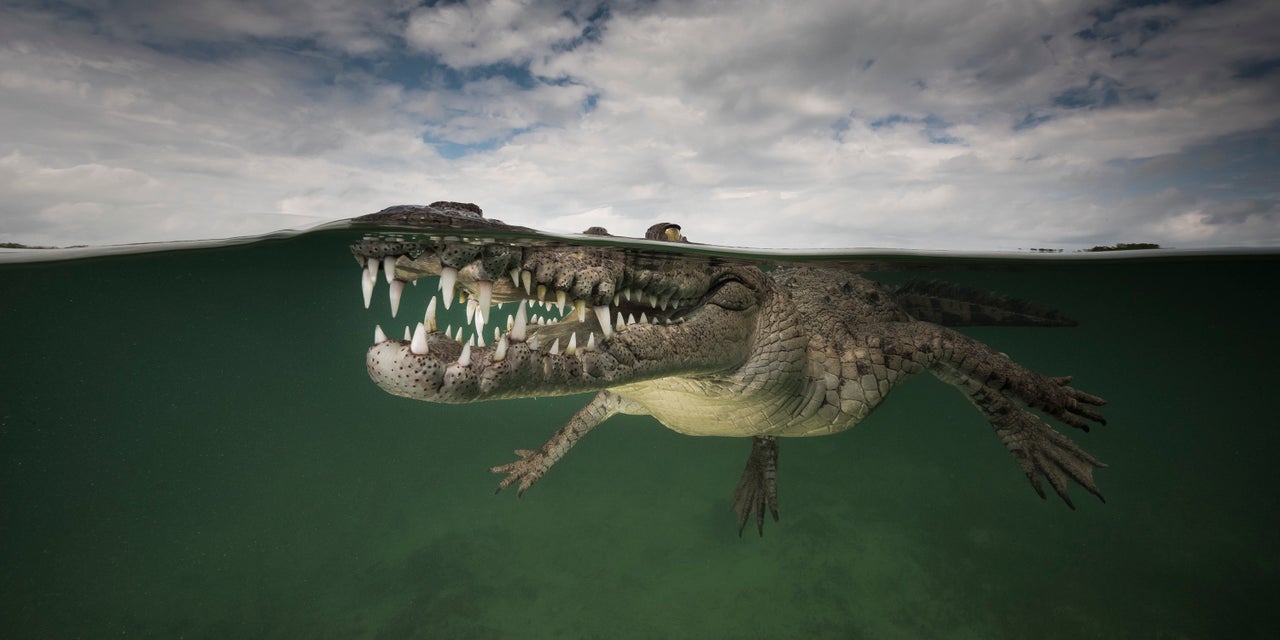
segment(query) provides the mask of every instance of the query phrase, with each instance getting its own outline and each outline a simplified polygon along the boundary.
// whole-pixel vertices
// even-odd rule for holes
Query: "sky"
[[[407,0],[79,0],[6,2],[0,5],[0,242],[66,246],[234,237],[309,226],[397,205],[449,200],[477,203],[489,218],[564,234],[602,225],[617,235],[639,235],[654,221],[678,222],[693,241],[760,248],[1072,249],[1119,242],[1153,242],[1179,248],[1280,246],[1280,3],[1267,0],[1187,1],[795,0],[784,2],[677,0],[415,2]]]

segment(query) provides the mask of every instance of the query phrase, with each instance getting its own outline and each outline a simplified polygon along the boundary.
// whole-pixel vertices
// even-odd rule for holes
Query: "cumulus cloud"
[[[979,0],[919,2],[808,0],[792,3],[471,1],[447,3],[220,0],[143,10],[155,3],[79,3],[60,14],[40,7],[9,11],[0,22],[0,194],[0,239],[51,244],[226,235],[364,213],[397,203],[451,199],[477,202],[494,218],[552,231],[575,232],[597,223],[631,235],[660,220],[678,221],[696,240],[755,246],[893,246],[980,249],[1150,241],[1179,246],[1280,243],[1273,177],[1280,161],[1275,75],[1280,54],[1266,30],[1280,19],[1275,3],[1245,0],[1227,3],[990,3]]]

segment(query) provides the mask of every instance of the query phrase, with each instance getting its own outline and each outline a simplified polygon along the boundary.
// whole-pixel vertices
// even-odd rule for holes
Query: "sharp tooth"
[[[511,340],[515,342],[522,342],[526,339],[527,317],[525,300],[521,300],[518,305],[513,323],[509,333]]]
[[[411,338],[411,334],[410,330],[408,326],[407,325],[404,329],[404,337],[403,339],[408,342]]]
[[[447,325],[444,332],[447,337],[452,337],[452,332],[451,325]]]
[[[501,334],[498,327],[494,327],[493,334],[493,339],[495,343],[498,341]]]
[[[466,307],[466,323],[470,325],[473,321],[479,304],[474,300],[468,300]]]
[[[622,291],[623,298],[627,301],[630,301],[632,298],[632,293],[630,288],[624,288]],[[616,307],[616,302],[615,305]]]
[[[612,302],[613,306],[618,306],[620,303],[620,294],[615,293],[612,299]]]
[[[531,281],[532,275],[530,271],[526,270],[522,270],[520,276],[523,287],[526,292],[526,295],[531,295]]]
[[[387,337],[379,325],[375,325],[374,344],[378,344],[387,341]]]
[[[459,366],[466,367],[470,365],[471,361],[471,345],[468,344],[463,347],[461,354],[457,363]]]
[[[460,326],[458,330],[455,338],[458,343],[463,343],[463,327]]]
[[[392,317],[394,318],[398,312],[402,296],[406,282],[399,280],[393,280],[390,285],[390,304]]]
[[[612,326],[609,321],[609,314],[610,308],[606,305],[593,306],[597,321],[601,328],[605,338],[608,339],[613,334]]]
[[[483,316],[485,321],[489,319],[490,308],[492,300],[493,281],[481,280],[477,282],[479,290],[478,301],[479,307],[479,311]]]
[[[656,314],[654,317],[650,319],[650,324],[659,324],[660,320],[658,316]]]
[[[481,333],[486,323],[485,316],[481,313],[477,313],[475,317],[475,325],[477,333]]]
[[[424,316],[424,322],[428,332],[435,332],[438,328],[436,320],[436,311],[437,303],[436,299],[433,295],[430,300]]]
[[[649,321],[644,312],[642,312],[640,317],[638,322],[647,324]]]
[[[620,330],[625,326],[624,318],[620,310],[616,315],[615,329]]]
[[[509,271],[509,275],[513,282],[513,286],[518,287],[520,286],[520,268],[513,268]]]
[[[514,325],[514,316],[507,316],[506,323],[506,329],[509,333],[511,331]],[[495,326],[495,330],[497,329]]]
[[[415,328],[412,336],[410,348],[411,352],[417,355],[424,355],[428,352],[427,331],[423,323],[418,323]]]
[[[537,287],[537,299],[540,301],[545,300],[547,289],[545,285],[539,284]]]
[[[370,257],[366,260],[365,271],[371,279],[375,279],[379,268],[380,263],[378,259]]]
[[[587,343],[584,348],[584,350],[594,350],[596,347],[596,342],[594,336],[594,332],[591,332]]]
[[[493,362],[500,362],[504,360],[508,347],[508,341],[505,335],[501,338],[499,340],[498,338],[493,357]]]
[[[556,290],[555,294],[556,296],[556,304],[562,318],[565,313],[567,294],[564,290]]]
[[[370,306],[376,280],[376,275],[371,275],[367,270],[362,273],[361,282],[364,306],[367,310]]]
[[[631,325],[636,323],[636,320],[634,314],[629,314],[628,313],[626,325]]]
[[[585,322],[586,318],[586,305],[585,300],[579,299],[574,301],[574,308],[577,313],[578,322]]]
[[[554,355],[559,353],[559,338],[556,338],[553,343],[548,353]]]
[[[383,258],[383,267],[385,279],[389,284],[394,279],[395,271],[395,258],[392,256],[387,256]]]
[[[574,355],[577,349],[576,340],[576,333],[572,333],[570,338],[565,351],[565,355]]]
[[[538,336],[539,335],[535,334],[528,339],[527,345],[530,350],[536,350],[538,347]]]
[[[458,275],[458,270],[452,267],[443,267],[440,276],[440,283],[443,294],[443,304],[445,309],[448,310],[452,304],[455,294],[455,287]]]
[[[656,308],[658,304],[657,298],[655,294],[649,294],[647,298],[650,307]]]
[[[678,299],[672,299],[670,303],[673,310],[678,310],[680,304]]]
[[[670,299],[669,295],[668,297],[663,298],[660,302],[660,308],[665,311],[668,307]]]

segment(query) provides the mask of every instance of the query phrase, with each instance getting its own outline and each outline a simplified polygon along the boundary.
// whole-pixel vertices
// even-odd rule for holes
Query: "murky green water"
[[[515,448],[536,448],[587,400],[584,396],[440,407],[389,396],[368,381],[363,361],[375,321],[393,327],[380,294],[373,312],[362,309],[349,234],[327,232],[233,247],[0,267],[0,638],[502,638],[506,637],[1161,638],[1270,637],[1280,625],[1280,553],[1276,416],[1280,259],[1260,255],[1111,263],[1049,262],[1009,271],[961,260],[942,273],[875,273],[883,281],[932,276],[1041,302],[1081,321],[1070,329],[986,328],[965,330],[1037,370],[1076,376],[1076,386],[1107,398],[1108,426],[1070,436],[1111,467],[1097,473],[1105,505],[1074,487],[1078,511],[1037,497],[978,412],[960,394],[928,377],[911,381],[857,429],[834,437],[783,440],[780,463],[781,520],[762,537],[737,537],[729,500],[749,450],[749,440],[680,437],[647,418],[615,417],[583,441],[522,499],[494,492],[492,465],[508,462]],[[427,299],[409,291],[401,318],[420,315]]]

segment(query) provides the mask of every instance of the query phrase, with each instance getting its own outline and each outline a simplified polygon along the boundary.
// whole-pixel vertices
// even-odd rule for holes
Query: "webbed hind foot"
[[[736,488],[732,507],[738,518],[738,532],[741,537],[747,521],[754,511],[758,532],[762,536],[765,519],[764,510],[768,508],[775,522],[779,520],[776,483],[778,450],[775,436],[754,436],[752,450],[742,475]]]

